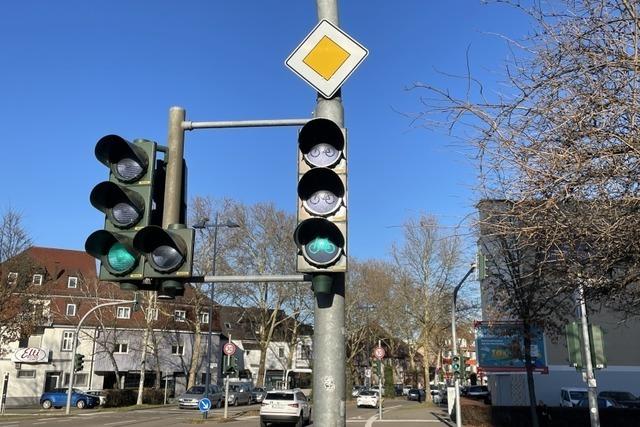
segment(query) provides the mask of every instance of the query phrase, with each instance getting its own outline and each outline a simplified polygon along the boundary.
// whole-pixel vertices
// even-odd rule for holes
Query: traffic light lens
[[[151,254],[151,259],[159,271],[172,271],[178,268],[184,261],[183,255],[173,247],[166,245],[161,245],[154,249]]]
[[[107,256],[107,260],[110,266],[116,271],[120,273],[124,273],[131,270],[135,266],[136,260],[133,254],[130,253],[125,246],[120,243],[115,243],[109,250]]]
[[[129,204],[121,202],[116,204],[112,209],[112,213],[113,217],[119,226],[124,227],[128,227],[133,225],[137,223],[140,219],[140,215],[134,207]]]
[[[316,167],[329,167],[335,165],[339,161],[340,157],[340,152],[333,146],[329,144],[325,143],[320,143],[311,148],[311,150],[307,153],[304,156],[307,162]]]
[[[336,211],[340,203],[340,198],[330,191],[324,190],[319,190],[312,194],[305,202],[307,209],[312,213],[318,215],[327,215]]]
[[[116,169],[117,173],[121,179],[127,182],[134,181],[138,179],[144,174],[144,170],[143,166],[132,158],[123,158],[116,163]]]
[[[309,259],[313,262],[319,265],[326,265],[332,263],[339,255],[339,247],[327,238],[321,237],[317,237],[305,245],[305,251]]]

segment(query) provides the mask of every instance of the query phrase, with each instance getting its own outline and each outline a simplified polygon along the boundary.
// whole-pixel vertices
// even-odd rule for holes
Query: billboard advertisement
[[[492,323],[479,321],[476,325],[476,345],[478,365],[482,371],[491,373],[502,372],[506,373],[519,372],[526,372],[523,330],[522,324],[517,322]],[[544,342],[544,334],[540,328],[532,326],[531,331],[531,355],[534,372],[548,373]]]

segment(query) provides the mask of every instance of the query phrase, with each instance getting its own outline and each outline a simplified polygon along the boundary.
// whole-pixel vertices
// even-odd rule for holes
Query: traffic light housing
[[[145,264],[141,253],[132,245],[136,232],[151,223],[152,216],[156,151],[156,142],[140,139],[130,142],[117,135],[107,135],[98,141],[95,148],[95,157],[109,169],[109,180],[100,183],[94,187],[90,195],[90,203],[105,214],[105,229],[96,231],[89,236],[85,244],[85,251],[100,261],[99,280],[119,282],[123,289],[136,289],[138,284],[144,277]]]
[[[454,378],[459,379],[461,376],[461,359],[459,355],[453,355],[452,358],[452,369],[454,377]]]
[[[167,230],[155,225],[148,226],[136,233],[133,243],[134,249],[142,254],[146,261],[145,276],[161,284],[159,291],[166,297],[181,295],[184,289],[184,281],[189,280],[192,274],[193,254],[195,235],[195,230],[188,228],[182,224],[171,224]]]
[[[84,358],[85,356],[81,354],[76,353],[74,356],[74,370],[75,372],[82,371],[83,369]]]
[[[232,376],[238,373],[238,363],[237,356],[235,355],[230,355],[232,356],[227,356],[223,357],[223,372],[224,376]]]
[[[316,292],[329,293],[331,279],[323,280],[333,273],[342,273],[347,271],[347,180],[346,131],[333,121],[325,118],[317,118],[310,121],[301,128],[298,138],[298,203],[297,210],[298,224],[294,233],[294,239],[298,248],[297,261],[297,271],[303,273],[319,273],[313,287]]]

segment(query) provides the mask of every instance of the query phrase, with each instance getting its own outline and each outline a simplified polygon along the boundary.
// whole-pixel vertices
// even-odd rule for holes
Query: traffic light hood
[[[145,150],[117,135],[111,135],[103,136],[96,145],[95,150],[95,155],[97,159],[111,169],[118,179],[124,182],[131,182],[140,179],[148,170],[150,159]],[[131,159],[137,163],[140,167],[141,171],[133,177],[125,177],[116,169],[116,165],[123,159]]]
[[[314,146],[323,143],[329,144],[339,151],[343,151],[345,144],[345,138],[341,129],[336,123],[331,120],[322,118],[318,118],[310,121],[302,127],[299,133],[298,139],[300,151],[304,154],[309,153]]]
[[[328,239],[338,246],[343,247],[345,243],[343,234],[337,226],[333,222],[320,218],[311,218],[299,223],[294,232],[294,240],[298,246],[302,246],[319,237]]]
[[[125,275],[135,269],[139,262],[140,254],[133,246],[130,238],[124,235],[103,230],[99,230],[92,233],[87,239],[85,243],[85,252],[100,260],[103,267],[107,269],[110,273],[120,276]],[[129,258],[130,263],[121,270],[114,269],[108,261],[109,254],[116,244],[119,244],[118,251],[126,251],[125,255]]]
[[[114,225],[120,228],[129,228],[139,222],[144,215],[145,207],[145,200],[139,193],[123,188],[116,184],[110,181],[103,181],[94,187],[90,195],[90,201],[93,206],[106,214]],[[132,207],[138,215],[137,221],[129,224],[123,224],[113,217],[112,208],[121,202]]]

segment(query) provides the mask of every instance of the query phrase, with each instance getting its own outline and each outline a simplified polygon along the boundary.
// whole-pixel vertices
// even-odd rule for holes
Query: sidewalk
[[[388,427],[393,426],[395,421],[399,425],[409,427],[412,425],[417,427],[425,425],[434,426],[456,426],[450,421],[446,410],[446,406],[439,406],[428,403],[419,403],[408,405],[402,405],[398,402],[392,400],[387,402],[383,414],[383,419],[379,420],[377,414],[369,418],[364,427],[370,427],[376,425],[380,426],[384,424]]]

